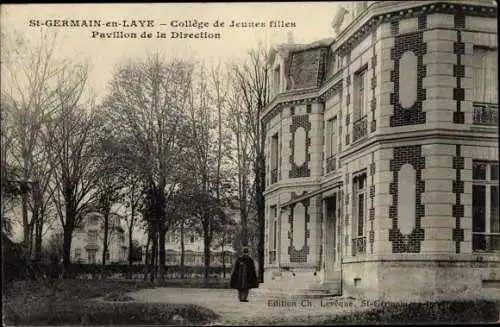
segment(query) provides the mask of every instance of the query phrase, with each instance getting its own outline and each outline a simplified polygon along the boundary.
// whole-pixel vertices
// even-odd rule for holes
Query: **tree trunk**
[[[132,275],[133,255],[133,245],[132,234],[133,232],[131,228],[129,228],[128,233],[129,245],[128,243],[129,251],[128,255],[129,269],[129,273],[128,275],[130,279],[132,279]],[[137,248],[136,250],[138,250]]]
[[[133,234],[133,230],[135,214],[135,207],[132,202],[131,209],[131,218],[130,223],[128,227],[129,245],[129,257],[128,255],[129,261],[129,265],[132,266],[133,262],[133,251],[132,253],[133,247],[133,240],[132,238]]]
[[[151,241],[151,237],[149,232],[147,236],[147,241],[145,249],[146,249],[144,261],[145,269],[144,280],[146,280],[150,272],[150,260],[151,262],[150,255],[151,257],[149,249]]]
[[[204,241],[204,277],[205,285],[207,285],[209,281],[209,277],[210,257],[210,242],[208,234],[208,230],[205,230],[204,233],[205,234]]]
[[[70,259],[71,261],[70,255],[71,251],[72,235],[72,230],[73,230],[71,226],[66,225],[63,232],[63,277],[65,278],[69,278],[70,276]]]
[[[166,258],[165,243],[166,233],[168,231],[164,228],[162,228],[159,233],[159,274],[160,280],[164,281],[165,275],[165,266]]]
[[[225,235],[223,235],[221,250],[222,248],[222,262],[223,276],[224,280],[226,277],[226,271],[225,258],[224,245],[225,239]]]
[[[180,274],[180,278],[183,279],[184,279],[184,273],[185,255],[184,234],[184,225],[182,221],[181,224],[180,229],[181,243],[181,247]]]
[[[153,235],[152,243],[151,258],[151,263],[150,268],[151,266],[150,273],[150,278],[151,282],[154,282],[156,275],[156,263],[158,244],[157,238],[157,234],[156,231]]]
[[[265,171],[264,158],[262,154],[260,154],[258,159],[259,161],[258,170],[256,173],[258,177],[257,184],[257,209],[258,219],[259,235],[258,258],[258,264],[259,266],[258,273],[259,280],[262,284],[264,281],[264,259],[265,237],[265,200],[264,196],[265,184]]]
[[[108,251],[109,221],[110,211],[106,207],[104,215],[104,228],[103,243],[102,264],[102,270],[103,278],[105,274],[106,256],[106,255]]]
[[[42,252],[42,241],[43,225],[44,221],[43,220],[42,215],[39,215],[36,221],[37,221],[35,231],[35,250],[34,248],[35,260],[37,261],[41,260]]]
[[[31,220],[29,224],[29,253],[28,258],[31,259],[33,258],[34,250],[35,242],[34,244],[35,239],[35,235],[36,221],[37,217],[35,216],[36,214],[36,212],[32,212],[32,215]]]
[[[31,244],[30,233],[30,229],[28,215],[28,196],[23,187],[22,189],[22,218],[23,222],[24,242],[23,246],[24,244],[25,257],[28,258],[30,257]]]

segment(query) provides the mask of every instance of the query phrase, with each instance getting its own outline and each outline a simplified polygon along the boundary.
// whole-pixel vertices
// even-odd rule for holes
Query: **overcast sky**
[[[224,62],[234,58],[242,58],[249,49],[256,47],[260,41],[269,47],[273,44],[286,42],[288,33],[292,30],[295,43],[306,43],[332,36],[331,22],[338,4],[330,2],[289,3],[203,3],[185,4],[181,3],[139,4],[53,4],[3,5],[1,18],[3,32],[16,30],[35,41],[40,37],[40,29],[56,30],[61,40],[59,55],[79,59],[89,58],[92,64],[90,79],[91,84],[101,97],[115,65],[125,59],[145,56],[148,52],[159,51],[169,56],[182,56],[195,57],[212,62]],[[37,27],[29,26],[30,19],[42,22],[55,19],[78,19],[110,21],[154,20],[154,28],[70,27]],[[107,33],[116,31],[141,33],[146,30],[156,36],[156,32],[165,32],[169,38],[135,39],[116,38],[112,39],[92,38],[92,31]],[[216,29],[212,27],[201,29],[176,29],[170,26],[172,21],[194,20],[207,22],[211,25],[217,20],[225,22],[226,27]],[[205,31],[221,33],[221,40],[202,39],[170,39],[171,31],[182,31],[189,32]],[[227,27],[232,20],[242,22],[264,22],[267,27],[243,28],[233,28]],[[294,23],[295,27],[271,28],[268,23],[272,20]]]
[[[1,10],[2,33],[10,33],[16,31],[35,43],[39,42],[42,30],[58,31],[59,43],[57,55],[62,58],[68,57],[75,60],[90,60],[92,68],[89,79],[90,85],[97,96],[102,97],[115,65],[126,59],[144,57],[150,52],[160,51],[167,56],[182,56],[193,57],[215,63],[244,57],[248,50],[254,48],[261,42],[268,48],[274,44],[287,42],[289,32],[293,32],[294,43],[308,43],[332,36],[331,22],[338,4],[330,2],[292,3],[244,3],[144,4],[54,4],[2,5]],[[64,20],[100,20],[104,22],[114,21],[122,23],[126,19],[128,24],[132,24],[131,20],[153,20],[154,27],[144,28],[103,27],[99,28],[85,27],[40,27],[30,26],[30,20],[40,24],[57,19]],[[137,39],[115,38],[92,38],[93,30],[101,33],[124,32],[140,34],[144,31],[153,33],[162,32],[167,34],[167,38]],[[170,39],[171,31],[196,32],[203,31],[221,33],[221,39]],[[210,28],[198,29],[176,29],[170,26],[172,21],[191,21],[195,20],[210,23]],[[239,22],[263,22],[266,27],[234,28],[228,27],[232,20]],[[270,27],[270,20],[286,22],[296,27]],[[226,27],[214,29],[211,25],[217,20],[225,22]],[[22,238],[20,228],[16,228],[18,233],[16,239]]]

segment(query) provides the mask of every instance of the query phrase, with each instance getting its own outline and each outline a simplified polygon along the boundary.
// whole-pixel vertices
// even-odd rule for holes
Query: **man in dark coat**
[[[238,291],[239,302],[248,302],[248,297],[249,289],[258,288],[259,285],[254,262],[252,258],[249,255],[249,251],[246,246],[243,250],[243,255],[237,259],[234,265],[233,271],[231,275],[231,279],[230,284],[231,288],[239,290]]]

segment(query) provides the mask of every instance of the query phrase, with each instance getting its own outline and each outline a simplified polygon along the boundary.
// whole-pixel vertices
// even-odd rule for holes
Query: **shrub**
[[[197,324],[207,322],[217,318],[217,316],[213,311],[196,305],[182,304],[139,303],[131,302],[126,303],[120,302],[76,301],[62,302],[58,301],[56,302],[46,302],[37,306],[26,306],[23,311],[18,311],[7,305],[5,308],[5,322],[8,324],[72,324],[91,325],[122,324],[130,325],[137,324],[172,324],[172,319],[175,315],[180,316],[189,322]]]
[[[473,322],[490,322],[497,321],[499,317],[499,302],[481,300],[476,301],[448,301],[436,302],[414,303],[383,303],[378,307],[368,311],[355,313],[350,315],[340,316],[333,320],[327,320],[324,324],[353,323],[415,323],[438,322],[454,323]]]
[[[22,281],[12,283],[4,292],[4,310],[5,324],[10,325],[51,324],[69,324],[92,325],[119,324],[173,324],[172,320],[177,320],[181,316],[188,324],[199,324],[216,318],[215,313],[202,307],[184,304],[172,304],[124,302],[131,299],[123,293],[143,288],[151,287],[151,283],[137,282],[117,282],[101,280],[82,281],[76,282],[72,280],[57,280],[53,281]],[[109,302],[93,299],[97,297],[102,297],[106,300],[116,302]]]

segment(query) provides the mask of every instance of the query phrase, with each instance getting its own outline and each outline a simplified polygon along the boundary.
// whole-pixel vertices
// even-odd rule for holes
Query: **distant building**
[[[204,240],[201,234],[193,228],[185,227],[183,231],[183,237],[181,237],[181,232],[179,227],[166,233],[165,244],[166,252],[166,264],[170,266],[181,265],[182,246],[180,244],[184,243],[184,266],[200,267],[204,266]],[[233,247],[233,241],[234,233],[227,233],[223,236],[220,234],[216,234],[212,242],[210,264],[212,267],[223,266],[223,259],[227,267],[231,267],[234,260],[235,250]],[[227,213],[232,217],[235,223],[240,223],[239,211],[235,209],[227,209]],[[142,259],[144,264],[146,259],[145,251],[145,246],[143,246],[143,252]]]
[[[187,266],[204,266],[204,251],[203,238],[197,233],[191,230],[186,230],[184,237],[184,264]],[[234,249],[233,251],[231,235],[227,235],[222,247],[222,240],[214,240],[219,245],[211,247],[211,266],[222,266],[223,250],[224,252],[224,259],[226,266],[231,266],[233,261]],[[181,262],[181,238],[180,231],[169,231],[166,236],[166,243],[167,255],[166,259],[167,265],[179,265]]]
[[[293,289],[358,295],[384,299],[418,297],[434,292],[449,294],[467,289],[480,291],[500,282],[500,235],[498,175],[498,71],[497,8],[493,1],[387,1],[343,2],[332,24],[332,38],[306,45],[286,44],[274,47],[270,54],[270,83],[272,90],[270,102],[262,112],[261,121],[266,133],[266,260],[264,286],[289,291]]]
[[[90,264],[97,264],[102,263],[103,244],[104,236],[104,226],[103,215],[99,213],[90,213],[84,219],[81,226],[74,232],[71,249],[71,262]],[[127,234],[122,226],[120,217],[112,213],[109,219],[108,244],[108,251],[106,258],[106,263],[128,263],[128,239]]]

